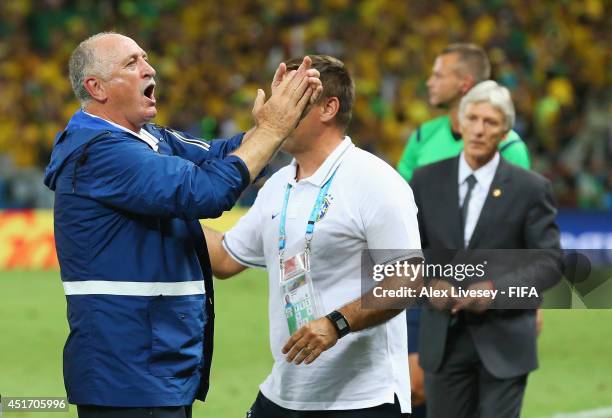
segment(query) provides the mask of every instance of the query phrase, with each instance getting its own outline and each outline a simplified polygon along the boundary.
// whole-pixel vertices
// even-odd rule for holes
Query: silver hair
[[[465,115],[465,112],[469,104],[480,102],[488,102],[496,108],[501,111],[504,116],[506,125],[506,130],[509,131],[513,128],[515,121],[515,110],[510,92],[506,87],[500,85],[496,82],[492,80],[486,80],[475,85],[462,99],[459,106],[459,120],[462,121]]]
[[[87,76],[96,76],[105,79],[110,78],[110,67],[103,56],[96,51],[95,46],[95,41],[99,38],[107,35],[118,34],[114,32],[101,32],[90,37],[80,43],[71,54],[69,61],[69,76],[72,88],[76,97],[80,101],[81,106],[85,106],[91,99],[91,96],[84,86],[84,81]]]

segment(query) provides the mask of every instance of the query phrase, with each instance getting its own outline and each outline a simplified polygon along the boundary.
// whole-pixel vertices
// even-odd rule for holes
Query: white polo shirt
[[[286,225],[287,245],[286,258],[303,251],[306,225],[320,189],[337,168],[326,198],[328,205],[316,222],[312,241],[311,270],[316,296],[324,315],[360,297],[361,293],[361,252],[368,249],[406,249],[406,256],[420,255],[420,240],[413,194],[409,186],[388,164],[377,157],[354,146],[349,137],[345,138],[311,177],[296,182],[296,160],[272,176],[261,189],[253,206],[224,237],[224,247],[234,259],[245,266],[267,268],[269,280],[269,315],[271,351],[275,362],[271,373],[259,388],[264,396],[280,406],[295,410],[338,410],[367,408],[394,401],[394,395],[399,396],[402,412],[410,412],[410,388],[408,368],[406,319],[402,313],[381,325],[345,336],[310,365],[288,363],[280,350],[290,337],[284,311],[284,302],[279,284],[279,221],[287,183],[293,186],[288,203]],[[392,261],[374,259],[375,264]]]

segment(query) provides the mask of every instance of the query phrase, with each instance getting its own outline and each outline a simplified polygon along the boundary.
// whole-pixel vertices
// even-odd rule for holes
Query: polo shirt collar
[[[345,136],[344,138],[326,159],[320,167],[309,177],[301,180],[301,182],[307,182],[321,188],[339,165],[348,151],[354,147],[351,139],[349,136]],[[292,186],[296,185],[295,177],[297,168],[297,162],[294,158],[290,164],[292,168],[289,172],[290,173],[288,181]]]

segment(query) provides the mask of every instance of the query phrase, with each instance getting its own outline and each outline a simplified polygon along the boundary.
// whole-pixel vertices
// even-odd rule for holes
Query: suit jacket
[[[469,243],[468,249],[550,249],[559,256],[559,231],[555,222],[556,210],[549,181],[537,174],[508,163],[501,158],[483,208]],[[488,310],[482,314],[465,314],[478,320],[468,322],[467,328],[473,339],[480,358],[489,372],[499,378],[507,378],[523,375],[537,368],[535,310]],[[459,156],[422,167],[415,172],[411,184],[418,209],[418,217],[423,249],[463,249],[464,237],[458,199],[458,168]],[[436,372],[442,365],[451,315],[449,311],[439,311],[427,305],[422,314],[420,336],[420,364],[427,372]],[[560,274],[533,274],[531,284],[542,290],[553,285],[559,278]],[[552,270],[562,268],[556,259],[550,265]],[[494,281],[502,278],[491,277],[496,288],[499,284]]]

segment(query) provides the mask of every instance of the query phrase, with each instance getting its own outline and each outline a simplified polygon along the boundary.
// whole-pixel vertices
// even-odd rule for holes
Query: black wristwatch
[[[347,320],[339,311],[334,311],[325,316],[332,322],[332,323],[337,332],[339,339],[343,337],[351,332],[350,327]]]

